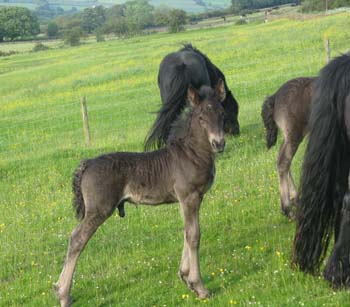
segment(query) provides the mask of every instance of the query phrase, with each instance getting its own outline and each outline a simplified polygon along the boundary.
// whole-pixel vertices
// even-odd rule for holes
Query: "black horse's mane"
[[[350,55],[343,55],[334,59],[321,70],[316,86],[316,91],[310,118],[310,133],[304,161],[300,187],[299,198],[300,208],[298,213],[297,228],[294,244],[293,262],[300,267],[303,271],[313,273],[317,272],[324,257],[335,227],[341,210],[341,202],[344,196],[347,185],[347,177],[349,173],[350,155],[349,142],[345,134],[344,110],[346,97],[350,94]]]

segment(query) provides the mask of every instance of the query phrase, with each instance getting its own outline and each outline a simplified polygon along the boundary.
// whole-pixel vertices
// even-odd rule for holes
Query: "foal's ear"
[[[217,98],[220,102],[224,101],[226,97],[226,91],[224,81],[221,79],[219,79],[215,87],[215,94]]]
[[[198,91],[191,85],[189,85],[187,92],[187,98],[189,103],[191,107],[195,107],[195,106],[199,105],[200,102],[199,97]]]

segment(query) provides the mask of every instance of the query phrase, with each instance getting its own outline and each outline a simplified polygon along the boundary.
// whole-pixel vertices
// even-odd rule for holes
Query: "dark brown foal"
[[[297,198],[297,193],[292,175],[290,171],[292,160],[297,150],[299,145],[308,131],[308,121],[310,113],[310,108],[314,91],[316,77],[303,77],[290,80],[284,84],[271,96],[266,99],[262,107],[262,116],[266,132],[267,147],[270,148],[276,143],[278,131],[278,127],[282,130],[283,140],[278,154],[277,165],[279,180],[279,186],[281,201],[281,212],[290,218],[294,218],[294,213],[292,208]]]
[[[190,109],[186,117],[178,120],[173,127],[168,144],[165,148],[150,153],[113,153],[82,161],[74,176],[73,187],[75,198],[74,202],[78,216],[81,220],[80,224],[74,229],[69,242],[68,251],[64,266],[58,281],[55,286],[57,296],[62,306],[70,306],[71,302],[69,296],[72,279],[78,257],[91,237],[100,225],[113,214],[114,210],[118,207],[120,215],[124,215],[124,202],[153,205],[176,202],[180,203],[184,221],[184,243],[179,274],[189,288],[195,292],[201,299],[209,296],[209,292],[204,286],[201,278],[198,253],[200,240],[199,213],[200,206],[204,195],[212,185],[215,175],[215,168],[214,161],[215,153],[222,152],[225,146],[223,125],[224,111],[221,102],[225,97],[225,86],[221,79],[214,90],[206,86],[202,86],[198,91],[190,86],[188,90],[188,98]]]

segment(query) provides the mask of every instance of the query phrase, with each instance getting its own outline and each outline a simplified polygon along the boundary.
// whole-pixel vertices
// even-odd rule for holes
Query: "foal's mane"
[[[188,106],[177,118],[171,126],[171,128],[167,142],[171,143],[175,141],[185,139],[189,134],[191,126],[191,122],[193,117],[193,113],[194,113],[192,108]],[[209,97],[214,97],[214,91],[210,86],[203,85],[197,92],[200,103]]]
[[[191,124],[192,117],[193,113],[193,111],[191,108],[187,107],[183,112],[184,113],[180,114],[171,126],[171,129],[168,138],[168,143],[172,143],[172,142],[186,138],[188,136]]]

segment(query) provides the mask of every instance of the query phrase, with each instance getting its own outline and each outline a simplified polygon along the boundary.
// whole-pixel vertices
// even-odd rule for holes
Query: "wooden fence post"
[[[327,63],[329,63],[331,59],[330,41],[329,38],[327,38],[325,44],[326,53],[326,57]]]
[[[84,95],[81,100],[82,113],[83,125],[84,132],[85,136],[85,141],[87,146],[91,146],[90,133],[88,121],[88,117],[86,101],[86,97]]]

